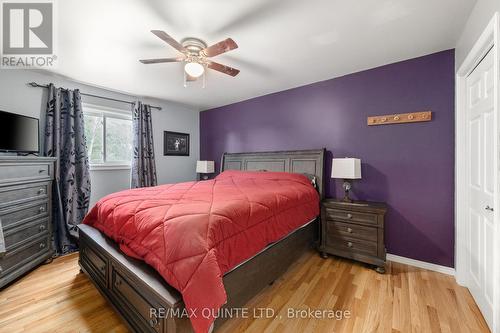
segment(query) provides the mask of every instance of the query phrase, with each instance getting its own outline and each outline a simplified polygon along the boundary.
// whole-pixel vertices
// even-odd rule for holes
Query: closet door
[[[483,59],[466,80],[467,96],[467,154],[468,166],[467,183],[468,191],[467,218],[467,271],[467,285],[469,289],[490,327],[493,328],[494,283],[493,279],[495,222],[493,209],[495,192],[494,179],[494,160],[495,156],[494,145],[494,70],[493,53],[491,50]]]

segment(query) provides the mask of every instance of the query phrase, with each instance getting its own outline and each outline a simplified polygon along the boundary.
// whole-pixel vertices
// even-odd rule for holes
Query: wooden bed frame
[[[163,315],[158,309],[182,313],[184,307],[180,293],[168,284],[164,280],[153,268],[141,261],[125,256],[114,241],[109,239],[96,229],[86,225],[80,225],[80,255],[79,262],[81,269],[90,279],[125,321],[133,332],[151,332],[176,333],[193,332],[189,319],[188,317]],[[228,309],[242,307],[253,297],[283,274],[318,238],[318,218],[297,230],[278,242],[272,244],[255,256],[224,275],[223,279],[229,302],[223,307]],[[224,154],[221,161],[221,170],[260,170],[289,172],[306,174],[315,181],[322,199],[324,195],[323,173],[325,150],[314,150]],[[215,323],[215,328],[219,327],[227,318],[219,318]]]

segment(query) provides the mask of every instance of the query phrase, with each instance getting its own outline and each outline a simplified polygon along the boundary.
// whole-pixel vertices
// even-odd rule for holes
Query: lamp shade
[[[334,158],[332,161],[332,169],[331,178],[350,179],[361,179],[361,160],[354,158]]]
[[[197,161],[196,170],[197,173],[214,173],[215,168],[214,165],[214,161]]]

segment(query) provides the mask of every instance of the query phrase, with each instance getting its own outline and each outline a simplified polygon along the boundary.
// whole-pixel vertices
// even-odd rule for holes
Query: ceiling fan
[[[234,77],[240,72],[239,70],[210,60],[209,58],[222,54],[239,47],[230,37],[209,47],[205,42],[197,38],[185,38],[179,43],[164,31],[156,30],[150,31],[182,54],[180,56],[172,58],[147,59],[139,60],[142,64],[151,64],[177,62],[184,62],[185,81],[194,81],[205,73],[206,67]]]

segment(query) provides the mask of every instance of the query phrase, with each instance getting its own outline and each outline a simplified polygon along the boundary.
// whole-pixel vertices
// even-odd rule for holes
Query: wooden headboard
[[[240,153],[224,153],[221,162],[221,172],[227,170],[259,171],[261,170],[279,172],[288,172],[304,174],[311,178],[315,177],[317,187],[321,198],[324,198],[324,165],[325,149],[319,149],[317,150],[306,150],[286,151],[264,152]]]

